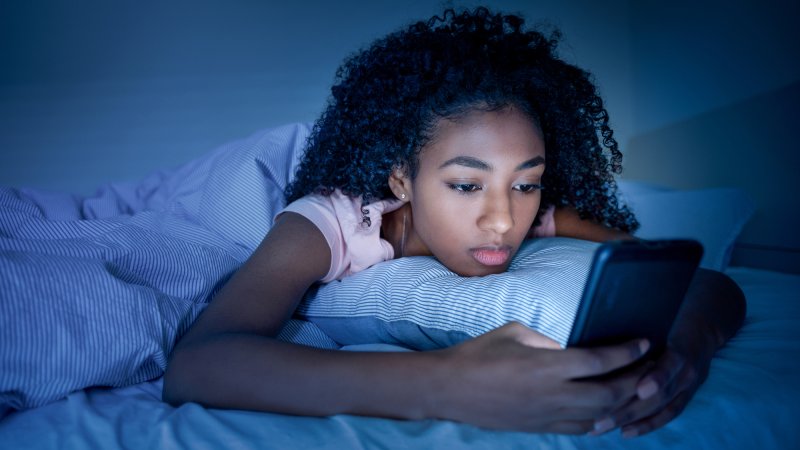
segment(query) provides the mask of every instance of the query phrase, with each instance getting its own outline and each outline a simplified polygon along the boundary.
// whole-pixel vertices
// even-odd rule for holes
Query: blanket
[[[0,389],[0,410],[28,408],[41,405],[88,386],[123,386],[156,378],[163,373],[172,347],[231,274],[247,259],[271,226],[274,214],[285,205],[283,191],[292,174],[310,129],[298,123],[257,133],[245,140],[234,142],[179,168],[158,172],[138,182],[109,184],[88,197],[26,189],[0,188]],[[292,321],[281,335],[281,339],[324,348],[339,347],[310,323]]]

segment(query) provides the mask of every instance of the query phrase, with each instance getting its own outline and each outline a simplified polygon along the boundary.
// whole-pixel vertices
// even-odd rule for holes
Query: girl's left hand
[[[655,358],[637,384],[637,396],[625,405],[610,414],[595,421],[595,435],[620,427],[624,437],[639,436],[660,428],[679,415],[707,377],[714,353],[740,328],[746,315],[746,301],[742,291],[731,278],[719,272],[705,269],[698,269],[670,335],[666,350]]]
[[[590,434],[598,435],[619,427],[624,437],[634,437],[648,433],[663,426],[680,414],[708,375],[711,359],[714,352],[708,350],[708,346],[697,343],[707,341],[702,339],[687,345],[682,345],[671,341],[667,348],[655,361],[648,363],[650,366],[637,384],[637,397],[617,410],[595,422],[595,431]]]

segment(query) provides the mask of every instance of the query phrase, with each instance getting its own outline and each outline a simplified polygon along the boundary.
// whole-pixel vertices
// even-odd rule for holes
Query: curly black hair
[[[369,47],[348,57],[337,71],[327,108],[314,124],[303,159],[286,193],[288,203],[310,193],[329,194],[337,188],[350,197],[361,197],[364,204],[393,196],[387,181],[393,169],[400,166],[414,178],[421,148],[434,137],[436,123],[443,118],[456,118],[473,110],[496,110],[513,106],[527,113],[542,129],[545,144],[547,167],[544,174],[540,213],[552,205],[574,207],[583,219],[589,219],[630,233],[639,226],[631,210],[617,201],[617,186],[614,175],[620,173],[622,156],[608,123],[608,114],[589,73],[558,58],[555,50],[561,35],[557,30],[546,36],[541,32],[523,29],[524,19],[518,16],[494,13],[483,7],[470,11],[457,12],[451,9],[425,22],[418,22],[378,40]]]

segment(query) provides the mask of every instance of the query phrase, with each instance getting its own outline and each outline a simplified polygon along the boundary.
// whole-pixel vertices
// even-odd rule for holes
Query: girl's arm
[[[620,426],[625,436],[635,436],[649,432],[666,424],[680,413],[707,377],[711,361],[716,351],[730,339],[742,325],[746,312],[746,302],[742,292],[732,279],[722,273],[700,268],[696,273],[670,334],[668,348],[645,373],[638,385],[638,399],[597,422],[597,429],[603,432]],[[592,221],[579,219],[578,212],[571,208],[557,208],[554,215],[557,235],[595,241],[603,241],[615,239],[635,239],[626,233],[605,227]]]
[[[590,220],[582,220],[579,216],[578,212],[572,207],[559,207],[555,209],[553,219],[555,223],[556,231],[556,236],[568,237],[598,242],[613,240],[635,239],[630,235],[622,231],[607,227]]]
[[[707,269],[698,269],[670,334],[667,350],[658,358],[638,384],[638,400],[615,412],[599,422],[599,428],[606,430],[619,426],[625,436],[638,436],[659,428],[680,414],[708,375],[711,360],[717,350],[723,346],[742,326],[746,313],[746,301],[743,293],[736,283],[725,274]]]
[[[300,214],[284,213],[251,257],[224,287],[174,349],[164,379],[164,400],[176,405],[194,401],[211,407],[256,410],[318,416],[345,413],[410,419],[439,418],[462,421],[485,427],[581,434],[591,430],[595,419],[631,401],[636,396],[636,384],[643,372],[622,375],[603,381],[578,381],[574,379],[606,373],[635,361],[647,347],[639,341],[604,348],[560,350],[540,348],[552,342],[521,324],[512,323],[463,344],[443,350],[428,352],[370,353],[321,350],[274,340],[309,286],[324,275],[330,266],[330,251],[321,232]]]

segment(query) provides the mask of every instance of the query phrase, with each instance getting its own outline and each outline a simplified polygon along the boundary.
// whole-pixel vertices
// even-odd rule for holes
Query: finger
[[[633,340],[621,345],[583,349],[573,349],[569,358],[565,361],[566,367],[564,367],[565,375],[570,378],[581,378],[602,375],[630,364],[642,356],[649,349],[649,342],[643,338],[642,340]]]
[[[529,347],[551,349],[559,350],[562,348],[560,344],[554,340],[518,322],[511,322],[503,326],[507,327],[507,331],[509,335],[520,343]]]
[[[683,370],[681,373],[674,377],[672,381],[664,386],[660,387],[655,394],[643,400],[637,394],[634,400],[628,404],[616,410],[603,419],[598,420],[597,427],[601,421],[606,426],[609,420],[616,426],[623,427],[629,424],[639,421],[656,414],[665,408],[669,404],[674,401],[678,394],[687,389],[690,384],[685,381],[687,370]]]
[[[620,384],[602,383],[579,381],[568,385],[559,392],[557,398],[561,404],[568,405],[572,408],[579,409],[585,409],[589,411],[589,415],[584,417],[595,418],[599,416],[608,414],[616,409],[619,405],[624,404],[636,397],[635,384],[635,380],[626,386]]]
[[[671,385],[679,373],[684,369],[685,361],[681,358],[677,357],[673,352],[668,351],[658,359],[652,369],[647,372],[642,378],[637,387],[637,393],[640,399],[644,400],[649,398],[656,394],[661,388],[665,388]]]
[[[569,421],[573,422],[578,421],[591,423],[593,425],[598,415],[598,411],[596,407],[592,406],[587,407],[575,405],[569,405],[571,406],[556,409],[547,413],[547,420],[552,422],[561,421]]]
[[[594,426],[596,431],[601,434],[616,428],[625,426],[636,422],[653,415],[659,411],[660,403],[655,396],[647,400],[641,400],[634,396],[629,402],[607,415],[602,417],[595,422]]]
[[[674,376],[672,380],[664,386],[659,387],[656,393],[644,400],[640,399],[638,394],[633,401],[596,422],[595,427],[605,428],[611,423],[615,427],[624,427],[656,415],[667,408],[680,396],[687,396],[687,403],[696,389],[692,389],[691,372],[685,364],[684,370]]]
[[[636,392],[636,388],[641,376],[643,369],[626,371],[601,379],[588,379],[576,380],[570,385],[570,389],[566,390],[565,395],[570,395],[571,404],[583,407],[593,407],[596,411],[595,417],[609,415],[638,399]]]
[[[622,398],[608,410],[600,412],[600,418],[595,421],[593,434],[596,435],[602,434],[627,423],[637,420],[653,413],[657,407],[657,399],[653,398],[654,401],[641,401],[636,393],[636,388],[643,374],[647,372],[653,363],[648,360],[647,364],[638,365],[629,371],[626,371],[607,381],[619,389],[625,390],[631,394]]]
[[[676,396],[674,400],[663,409],[657,413],[649,417],[631,424],[625,426],[621,429],[623,437],[634,437],[643,435],[662,427],[679,415],[686,407],[691,396],[688,391],[683,391]]]

